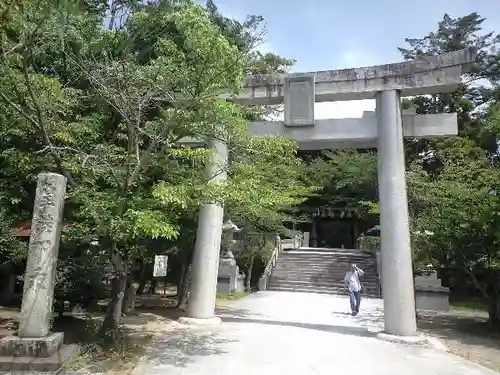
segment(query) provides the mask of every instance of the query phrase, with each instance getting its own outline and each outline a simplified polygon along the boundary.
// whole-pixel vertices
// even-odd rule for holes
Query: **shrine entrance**
[[[348,249],[354,249],[359,247],[357,241],[359,236],[374,226],[378,224],[379,220],[378,215],[372,214],[368,214],[358,215],[357,210],[322,207],[317,209],[313,215],[311,223],[302,225],[300,228],[303,232],[307,232],[309,237],[309,246],[313,247],[332,248],[339,249],[343,248]]]
[[[284,104],[284,121],[258,121],[250,123],[248,130],[256,135],[275,135],[288,136],[296,141],[301,150],[314,150],[348,148],[366,149],[376,147],[378,160],[378,185],[380,209],[382,272],[382,287],[384,291],[384,328],[388,335],[418,339],[415,310],[414,285],[406,187],[403,137],[420,138],[457,135],[457,113],[446,113],[419,115],[401,109],[401,98],[406,96],[425,95],[456,91],[461,85],[462,73],[468,69],[475,57],[472,48],[435,56],[427,56],[411,61],[368,67],[303,73],[250,76],[245,79],[243,92],[237,96],[224,94],[220,97],[245,105],[269,105]],[[188,311],[189,320],[204,323],[215,320],[215,298],[223,214],[223,205],[213,202],[207,202],[201,206],[198,215],[198,226],[192,266],[192,280]],[[374,113],[367,113],[361,118],[315,120],[314,103],[375,98],[376,108]],[[200,140],[213,150],[211,159],[206,167],[207,177],[216,183],[226,179],[225,167],[228,162],[228,146],[221,140]]]

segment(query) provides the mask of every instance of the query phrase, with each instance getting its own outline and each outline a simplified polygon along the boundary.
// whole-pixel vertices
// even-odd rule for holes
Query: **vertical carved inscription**
[[[66,177],[51,173],[43,173],[38,176],[36,195],[33,214],[27,264],[24,283],[19,332],[19,337],[45,337],[49,332],[53,301],[55,276],[58,253],[66,184]]]

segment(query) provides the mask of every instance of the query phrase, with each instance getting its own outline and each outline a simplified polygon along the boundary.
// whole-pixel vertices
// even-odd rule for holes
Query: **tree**
[[[326,206],[333,208],[354,210],[361,217],[371,212],[368,202],[372,202],[376,205],[378,201],[377,172],[377,158],[375,153],[369,150],[362,151],[352,150],[323,151],[321,156],[310,158],[303,178],[308,184],[312,192],[306,201],[297,207],[295,211],[295,217],[298,222],[310,222],[313,214],[317,208]]]
[[[412,59],[426,55],[435,55],[471,47],[477,51],[476,60],[469,72],[465,73],[462,87],[456,92],[417,97],[412,100],[415,105],[418,114],[450,112],[456,112],[458,116],[459,130],[459,135],[474,140],[491,153],[497,153],[497,146],[491,139],[478,139],[481,126],[481,117],[482,111],[477,107],[498,100],[500,77],[500,55],[498,51],[500,44],[500,35],[493,32],[483,32],[483,24],[486,19],[475,12],[462,17],[452,18],[447,13],[439,23],[437,31],[433,32],[422,38],[408,38],[404,41],[410,46],[406,48],[398,48],[405,59]],[[432,157],[433,150],[439,147],[439,140],[413,140],[407,144],[412,150],[411,156],[416,155],[423,155],[426,159],[426,164],[431,165],[435,162]]]
[[[84,247],[96,242],[98,246],[90,247],[94,253],[79,258],[90,262],[103,252],[116,268],[111,298],[101,333],[107,335],[117,327],[133,269],[151,254],[146,242],[161,237],[166,244],[183,249],[191,248],[197,207],[208,195],[226,201],[229,213],[265,228],[276,227],[283,216],[274,212],[299,201],[304,188],[297,182],[284,180],[296,177],[300,170],[293,143],[283,139],[251,137],[246,131],[247,110],[217,97],[221,90],[237,93],[250,60],[213,21],[210,12],[188,1],[167,1],[146,5],[127,3],[128,17],[112,30],[101,29],[102,15],[98,2],[86,2],[86,8],[75,2],[61,0],[56,3],[43,1],[22,3],[10,2],[2,10],[0,71],[3,78],[0,84],[0,128],[8,142],[2,145],[2,163],[6,163],[5,177],[12,178],[16,175],[15,165],[21,160],[29,164],[27,184],[33,189],[33,177],[41,170],[65,174],[69,183],[65,217],[73,225],[64,232]],[[186,137],[225,139],[231,147],[230,181],[218,190],[207,184],[203,172],[209,149],[178,142]],[[77,257],[68,252],[68,264]],[[73,286],[61,285],[62,290],[73,290]],[[31,211],[30,203],[26,203],[26,213]],[[251,203],[251,207],[245,210],[240,207]],[[283,166],[275,165],[279,159]]]
[[[175,146],[177,140],[187,135],[218,136],[219,130],[213,124],[222,124],[230,137],[233,127],[238,132],[243,123],[231,121],[234,112],[231,104],[216,99],[218,89],[235,90],[241,85],[244,61],[213,24],[200,6],[186,5],[165,16],[182,39],[159,38],[156,47],[157,58],[145,65],[137,65],[134,55],[121,55],[121,61],[114,60],[113,56],[95,57],[92,47],[100,46],[109,33],[105,31],[96,39],[88,39],[89,51],[77,53],[58,47],[68,42],[57,30],[62,27],[71,28],[78,34],[79,20],[67,16],[62,26],[59,17],[61,9],[54,10],[53,4],[35,3],[23,8],[12,7],[12,18],[7,27],[17,26],[17,34],[5,29],[3,50],[7,56],[2,62],[3,84],[0,94],[8,117],[22,122],[38,145],[37,153],[46,153],[54,159],[52,168],[66,176],[70,186],[69,196],[75,208],[70,214],[73,221],[87,224],[84,229],[88,238],[97,238],[102,248],[107,251],[117,273],[109,309],[103,329],[109,330],[118,324],[128,272],[128,261],[132,258],[139,239],[146,236],[172,238],[178,236],[177,209],[183,205],[179,200],[171,200],[169,210],[151,196],[152,186],[160,180],[180,186],[182,176],[188,184],[200,174],[188,173],[187,162],[202,164],[204,160],[204,151]],[[62,86],[56,71],[54,77],[38,72],[37,60],[53,48],[66,59],[66,67],[80,73],[85,83],[82,89]],[[138,27],[145,22],[143,11],[131,14],[129,24]],[[127,27],[112,32],[118,41],[126,36]],[[88,107],[83,109],[76,104],[81,97]],[[76,13],[83,19],[86,14]],[[52,66],[53,71],[62,67]]]
[[[500,234],[498,230],[500,206],[500,201],[497,194],[500,175],[498,168],[485,158],[484,153],[470,142],[464,139],[461,148],[455,147],[440,152],[438,157],[444,166],[438,176],[434,176],[417,165],[413,165],[409,174],[411,206],[415,212],[413,216],[413,226],[416,232],[424,235],[416,236],[415,244],[420,253],[425,252],[436,266],[446,266],[454,270],[464,272],[471,280],[483,298],[489,302],[490,322],[497,325],[500,321],[500,291],[498,279],[500,260],[499,242]],[[470,157],[475,153],[477,157]]]
[[[486,33],[482,31],[483,18],[474,12],[463,17],[453,18],[446,14],[438,26],[438,30],[422,38],[406,39],[410,48],[399,48],[406,60],[424,55],[445,53],[468,47],[474,47],[477,51],[477,59],[470,72],[465,74],[463,87],[452,93],[412,98],[418,113],[458,112],[459,136],[445,139],[411,140],[406,142],[408,148],[407,159],[409,163],[409,202],[414,234],[413,239],[419,259],[428,259],[437,266],[448,267],[455,272],[466,272],[481,295],[490,302],[490,321],[498,324],[498,286],[494,280],[498,277],[497,261],[498,257],[495,224],[498,207],[495,193],[498,179],[498,117],[495,102],[498,98],[498,84],[500,77],[498,48],[500,37],[494,33]]]

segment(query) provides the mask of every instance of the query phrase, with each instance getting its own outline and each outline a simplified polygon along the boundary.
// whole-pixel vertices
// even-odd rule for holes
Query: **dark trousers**
[[[361,300],[361,292],[359,291],[354,291],[348,290],[349,297],[350,299],[351,309],[353,313],[359,313],[360,304]]]

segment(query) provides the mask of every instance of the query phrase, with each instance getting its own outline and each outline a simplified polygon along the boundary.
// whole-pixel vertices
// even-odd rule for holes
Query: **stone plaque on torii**
[[[386,337],[406,338],[410,341],[418,341],[416,323],[413,280],[405,173],[403,137],[419,138],[457,135],[457,113],[418,115],[401,109],[401,97],[452,92],[461,86],[461,76],[475,60],[475,53],[471,48],[459,51],[392,64],[349,69],[331,70],[306,73],[259,75],[246,78],[243,92],[237,96],[223,95],[221,97],[246,105],[271,105],[284,104],[284,121],[266,121],[249,123],[249,131],[259,135],[285,135],[297,141],[300,149],[309,150],[376,147],[378,151],[378,172],[380,215],[384,302],[384,320]],[[208,202],[200,208],[193,266],[193,279],[187,321],[198,323],[218,322],[214,315],[217,271],[223,212],[222,206],[216,203]],[[315,120],[314,115],[314,103],[364,99],[376,99],[376,113],[367,113],[361,118]],[[207,177],[218,176],[217,183],[226,179],[225,173],[220,173],[221,168],[225,170],[227,163],[227,146],[219,141],[210,140],[208,145],[214,149],[211,161],[207,166]],[[183,139],[185,143],[202,142],[195,139]]]

